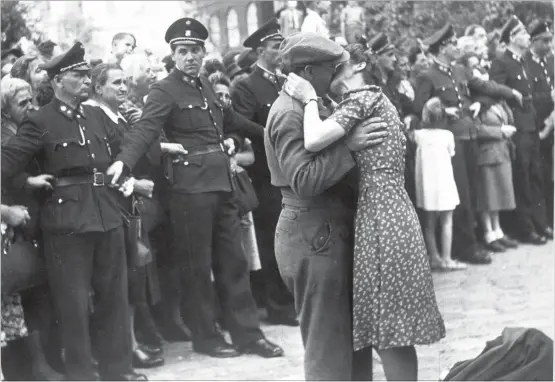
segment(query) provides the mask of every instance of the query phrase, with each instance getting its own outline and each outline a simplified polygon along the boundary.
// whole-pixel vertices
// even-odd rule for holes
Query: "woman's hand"
[[[153,181],[146,179],[141,179],[139,180],[135,180],[134,185],[134,189],[133,187],[134,192],[152,199],[153,190],[155,185]]]
[[[27,207],[18,205],[8,206],[2,208],[2,220],[10,226],[15,227],[26,224],[30,220],[30,216]]]
[[[283,88],[290,96],[304,104],[305,104],[311,99],[317,99],[317,95],[312,85],[308,81],[293,73],[290,73],[288,76]]]
[[[142,110],[133,108],[135,109],[131,109],[127,114],[127,122],[132,125],[136,124],[141,119],[142,115]]]

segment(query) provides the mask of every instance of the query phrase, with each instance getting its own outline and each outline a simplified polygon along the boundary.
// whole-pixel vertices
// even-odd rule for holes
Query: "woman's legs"
[[[444,262],[448,262],[451,261],[452,237],[453,211],[441,211],[439,214],[440,225],[441,231],[441,255]]]
[[[496,240],[497,240],[493,225],[493,221],[492,217],[493,213],[488,211],[485,211],[480,214],[482,225],[484,232],[484,240],[486,244],[489,244]],[[497,213],[497,217],[498,219],[498,214]],[[499,222],[498,220],[496,221]]]
[[[431,263],[436,263],[440,261],[439,253],[436,242],[436,227],[438,212],[434,211],[425,211],[424,237],[430,258]]]
[[[384,350],[377,350],[382,362],[383,367],[386,378],[389,381],[416,381],[418,373],[418,365],[417,354],[414,346],[404,346],[406,347],[401,347]]]

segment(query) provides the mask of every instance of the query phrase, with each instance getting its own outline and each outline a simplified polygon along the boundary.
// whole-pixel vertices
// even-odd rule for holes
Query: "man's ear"
[[[303,71],[305,74],[306,75],[310,77],[308,78],[312,78],[313,76],[313,67],[312,65],[308,65],[304,67]]]
[[[355,73],[361,72],[366,68],[367,64],[365,61],[363,61],[355,65],[354,69]]]

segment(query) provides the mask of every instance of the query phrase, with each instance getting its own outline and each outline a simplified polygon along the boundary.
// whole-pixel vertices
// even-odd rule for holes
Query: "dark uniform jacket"
[[[55,97],[52,101],[22,123],[16,135],[3,146],[1,155],[2,163],[2,178],[7,179],[19,173],[33,158],[37,158],[42,173],[47,173],[59,177],[87,175],[105,171],[112,161],[105,128],[99,119],[98,109],[87,106],[80,106],[77,110],[73,110]],[[117,202],[117,191],[104,186],[94,186],[90,184],[75,184],[62,187],[56,186],[54,190],[42,203],[40,214],[41,228],[46,232],[63,234],[93,232],[104,232],[123,225]],[[79,125],[83,127],[81,136]]]
[[[256,64],[253,72],[236,84],[232,90],[231,94],[234,108],[238,112],[250,120],[265,128],[271,106],[278,97],[282,84],[275,75],[264,70]],[[270,179],[270,173],[268,167],[264,145],[263,137],[251,137],[252,145],[255,155],[255,163],[247,168],[250,176],[254,178],[261,178]]]
[[[536,113],[532,101],[533,83],[533,79],[529,72],[526,61],[522,58],[517,57],[514,53],[507,49],[501,57],[494,60],[489,73],[491,79],[497,82],[508,86],[520,92],[523,97],[523,106],[520,106],[516,100],[508,100],[508,104],[511,108],[514,114],[515,126],[519,131],[532,132],[536,131]]]
[[[147,151],[163,130],[169,142],[180,143],[190,154],[174,161],[172,191],[188,193],[231,191],[230,164],[229,159],[223,148],[222,143],[226,133],[237,133],[262,136],[263,128],[251,122],[231,109],[223,109],[208,80],[204,76],[192,78],[175,68],[167,77],[153,85],[148,95],[141,120],[133,130],[125,137],[122,149],[116,159],[123,162],[129,169],[133,169],[137,162]],[[199,155],[193,153],[220,146],[221,150]]]
[[[472,104],[470,90],[475,91],[481,94],[496,97],[512,98],[513,96],[511,88],[496,83],[492,81],[485,81],[473,76],[467,69],[460,65],[457,65],[447,68],[435,62],[432,66],[418,75],[416,82],[414,108],[420,118],[425,104],[431,97],[439,97],[445,107],[458,107],[460,110],[460,118],[455,120],[449,120],[447,128],[452,131],[456,139],[473,139],[477,137],[476,124],[471,117],[471,113],[467,108]]]
[[[532,83],[532,95],[534,108],[537,114],[537,121],[539,129],[543,128],[544,121],[550,114],[553,110],[554,104],[551,94],[553,89],[554,77],[554,58],[552,54],[543,59],[536,56],[530,51],[523,57],[528,67]]]

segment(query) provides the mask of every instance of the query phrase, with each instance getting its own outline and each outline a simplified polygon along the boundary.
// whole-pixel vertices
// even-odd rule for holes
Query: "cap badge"
[[[185,36],[190,37],[191,35],[191,31],[189,30],[185,30]]]
[[[188,19],[186,22],[186,25],[190,25],[191,23],[190,19],[189,21]]]

